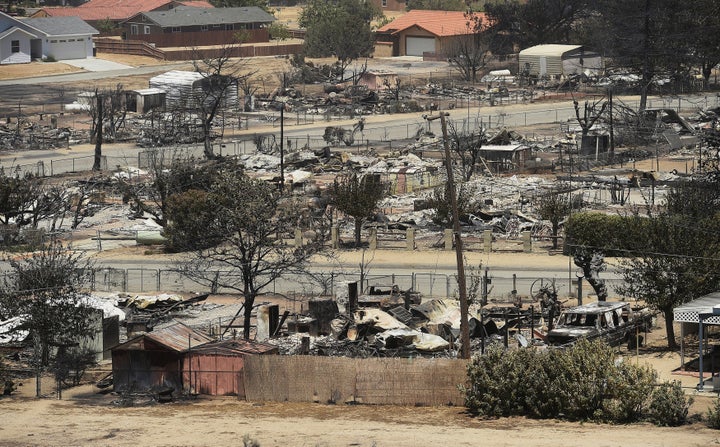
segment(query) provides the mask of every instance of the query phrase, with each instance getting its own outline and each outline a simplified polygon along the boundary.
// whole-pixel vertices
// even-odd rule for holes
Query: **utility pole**
[[[446,112],[442,112],[437,116],[425,117],[428,122],[439,118],[441,122],[445,159],[448,181],[448,187],[451,203],[455,244],[457,271],[461,318],[460,325],[461,335],[461,358],[466,359],[470,359],[470,342],[468,320],[468,306],[466,280],[464,268],[463,252],[458,208],[450,152],[446,118],[449,114]]]
[[[92,169],[94,171],[99,171],[101,168],[102,151],[103,137],[104,113],[103,107],[104,105],[104,95],[96,90],[95,94],[97,119],[96,126],[96,139],[94,151],[94,161]]]
[[[284,193],[284,179],[285,181],[284,172],[284,113],[285,103],[281,102],[280,115],[280,175],[281,179],[280,187],[280,191]]]

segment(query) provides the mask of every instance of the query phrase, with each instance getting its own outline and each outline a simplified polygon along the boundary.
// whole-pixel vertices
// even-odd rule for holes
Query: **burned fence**
[[[426,405],[431,406],[452,405],[463,406],[464,397],[457,387],[467,381],[466,369],[467,361],[450,359],[432,359],[382,358],[360,359],[310,356],[253,356],[246,359],[244,374],[244,387],[247,400],[256,401],[343,403],[347,402],[384,405]]]
[[[199,284],[185,277],[180,271],[171,269],[150,269],[142,268],[128,269],[100,268],[93,271],[92,280],[86,287],[94,291],[143,293],[166,292],[191,292],[204,293],[211,292],[208,286]],[[342,294],[348,282],[360,281],[360,272],[313,272],[304,274],[287,274],[273,282],[265,292],[307,298],[315,296]],[[458,288],[456,275],[433,272],[414,272],[407,274],[388,274],[376,273],[363,275],[362,291],[374,285],[397,285],[403,290],[411,290],[422,294],[423,299],[457,297]],[[512,294],[513,289],[526,302],[530,302],[530,289],[540,276],[521,271],[515,272],[488,270],[489,285],[485,294],[490,302],[513,303],[517,296]],[[560,294],[564,296],[575,296],[577,292],[577,279],[573,277],[555,278],[554,283]],[[605,280],[608,288],[614,290],[623,280],[610,278]],[[485,276],[484,272],[477,272],[468,276],[468,281],[480,281],[479,276]],[[238,276],[237,272],[220,271],[217,275],[228,276]],[[227,289],[217,289],[214,293],[236,293],[236,291]]]

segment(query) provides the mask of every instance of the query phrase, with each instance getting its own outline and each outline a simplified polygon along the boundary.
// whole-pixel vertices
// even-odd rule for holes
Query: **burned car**
[[[645,309],[634,311],[628,302],[595,302],[589,304],[573,307],[562,311],[555,326],[547,334],[547,341],[550,345],[559,346],[571,344],[581,338],[603,338],[610,346],[617,346],[633,338],[638,329],[645,330],[652,315]]]

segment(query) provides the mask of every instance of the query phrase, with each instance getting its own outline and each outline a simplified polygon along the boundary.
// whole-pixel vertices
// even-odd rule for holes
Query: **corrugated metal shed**
[[[165,101],[168,108],[182,104],[186,106],[191,107],[196,99],[193,94],[197,90],[203,89],[203,84],[210,77],[199,72],[189,71],[172,70],[151,78],[148,87],[161,90],[166,93]],[[237,93],[238,95],[237,83],[233,83],[228,88],[225,94],[225,106],[235,106],[237,103]],[[207,94],[207,99],[211,100],[212,95]],[[206,95],[199,95],[200,99]]]
[[[183,360],[183,382],[192,393],[211,395],[235,395],[241,398],[245,398],[245,391],[243,377],[246,357],[251,357],[257,355],[270,355],[278,353],[278,347],[267,344],[248,340],[226,340],[203,345],[186,353]]]
[[[598,53],[590,50],[581,45],[547,44],[530,47],[520,51],[518,56],[519,72],[534,76],[544,76],[557,77],[588,72],[595,73],[602,69],[602,58]]]

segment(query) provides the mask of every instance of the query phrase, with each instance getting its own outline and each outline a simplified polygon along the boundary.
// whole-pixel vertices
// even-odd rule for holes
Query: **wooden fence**
[[[146,42],[139,40],[123,40],[111,38],[94,38],[96,52],[103,53],[128,54],[153,57],[158,59],[172,61],[196,59],[200,57],[207,58],[217,57],[230,51],[226,48],[204,48],[196,49],[188,47],[178,48],[158,48]],[[296,54],[302,51],[302,44],[298,43],[285,44],[242,45],[231,48],[231,57],[252,57]]]
[[[300,356],[247,356],[244,371],[244,385],[247,401],[278,401],[334,403],[356,402],[364,404],[430,406],[451,405],[464,406],[464,397],[457,385],[467,384],[467,361],[455,359],[397,358],[375,358],[363,359],[332,357]]]

